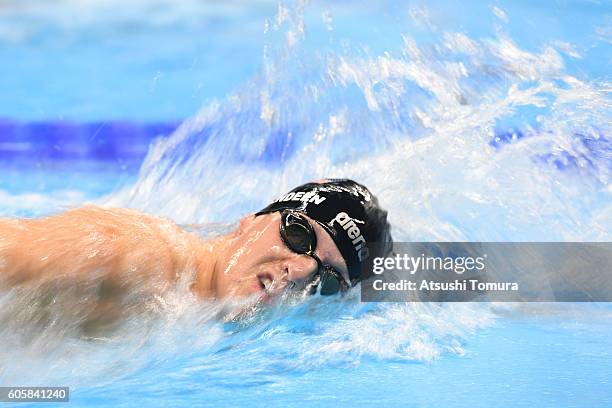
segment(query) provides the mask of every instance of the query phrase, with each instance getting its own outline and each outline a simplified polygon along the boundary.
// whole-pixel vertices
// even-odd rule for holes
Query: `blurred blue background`
[[[314,1],[310,2],[169,0],[0,0],[0,217],[49,214],[88,201],[138,209],[190,225],[214,222],[203,234],[231,228],[236,219],[305,180],[333,176],[352,177],[373,188],[389,214],[396,240],[514,241],[521,240],[609,241],[612,230],[612,161],[610,85],[612,61],[612,4],[608,1],[565,0],[535,1]],[[225,406],[229,398],[237,406],[354,406],[612,407],[611,313],[609,305],[361,304],[356,290],[349,299],[313,297],[301,304],[277,308],[229,323],[218,320],[217,305],[204,304],[183,293],[146,304],[158,314],[134,314],[115,335],[93,341],[72,336],[80,321],[59,301],[45,330],[23,323],[34,321],[40,298],[13,292],[0,299],[0,310],[13,317],[0,327],[0,383],[73,386],[73,406]]]
[[[113,170],[135,172],[143,158],[152,139],[169,134],[182,121],[213,100],[222,98],[259,73],[263,64],[265,47],[276,44],[283,34],[269,29],[278,17],[279,3],[267,0],[218,2],[191,0],[75,1],[5,0],[0,3],[0,162],[4,169],[29,168],[68,160],[81,165],[90,160],[106,162]],[[306,27],[326,13],[333,18],[333,32],[309,31],[309,42],[303,47],[316,49],[335,40],[338,47],[344,43],[363,47],[372,53],[395,52],[401,47],[400,35],[409,35],[422,45],[435,41],[440,30],[461,32],[470,37],[495,35],[502,31],[529,52],[552,44],[570,55],[565,62],[568,72],[584,79],[609,78],[611,61],[610,11],[607,2],[558,1],[499,1],[487,3],[472,1],[457,4],[442,1],[316,2],[305,11]],[[6,185],[6,177],[1,177],[0,188]]]

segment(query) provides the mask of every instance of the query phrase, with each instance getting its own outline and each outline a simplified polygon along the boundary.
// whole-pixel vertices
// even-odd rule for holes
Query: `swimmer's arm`
[[[165,281],[176,279],[183,270],[197,268],[199,239],[195,235],[184,232],[171,221],[151,216],[137,211],[124,209],[104,209],[92,206],[71,210],[59,215],[37,219],[12,219],[0,218],[0,286],[7,285],[12,286],[28,282],[66,277],[80,279],[89,276],[130,280],[136,282],[143,279]]]

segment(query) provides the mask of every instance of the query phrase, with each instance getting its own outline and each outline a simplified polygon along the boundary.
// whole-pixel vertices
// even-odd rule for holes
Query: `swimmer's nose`
[[[297,255],[295,256],[285,262],[283,266],[283,273],[286,274],[286,279],[293,282],[298,283],[310,280],[316,271],[318,266],[316,261],[313,258],[306,255]]]

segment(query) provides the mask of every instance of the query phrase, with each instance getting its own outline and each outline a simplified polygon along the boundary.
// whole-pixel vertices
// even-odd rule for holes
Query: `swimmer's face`
[[[317,263],[312,257],[294,252],[286,246],[280,234],[280,212],[242,218],[239,229],[229,238],[215,266],[214,290],[219,298],[257,296],[266,300],[283,292],[290,282],[294,282],[297,287],[301,287],[311,281],[318,268]],[[317,242],[315,253],[323,263],[331,265],[347,279],[348,275],[346,264],[334,242],[326,231],[318,224],[305,216],[315,231]]]

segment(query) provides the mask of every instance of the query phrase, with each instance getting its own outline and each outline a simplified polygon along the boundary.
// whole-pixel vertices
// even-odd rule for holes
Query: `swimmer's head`
[[[300,289],[320,289],[320,294],[331,294],[346,289],[362,279],[361,270],[374,257],[386,255],[391,247],[390,227],[387,221],[387,213],[380,207],[376,198],[366,187],[351,180],[343,179],[333,179],[320,182],[308,183],[295,188],[255,214],[244,217],[236,231],[220,241],[212,286],[217,296],[222,298],[229,297],[257,296],[267,298],[283,293],[288,286]]]
[[[367,261],[375,257],[383,256],[390,252],[392,244],[389,224],[387,220],[387,212],[379,206],[378,199],[363,185],[349,179],[329,179],[319,182],[307,183],[297,187],[282,196],[255,215],[260,215],[274,212],[293,211],[306,215],[320,225],[331,237],[341,254],[347,267],[350,280],[353,284],[361,280],[362,270]]]

